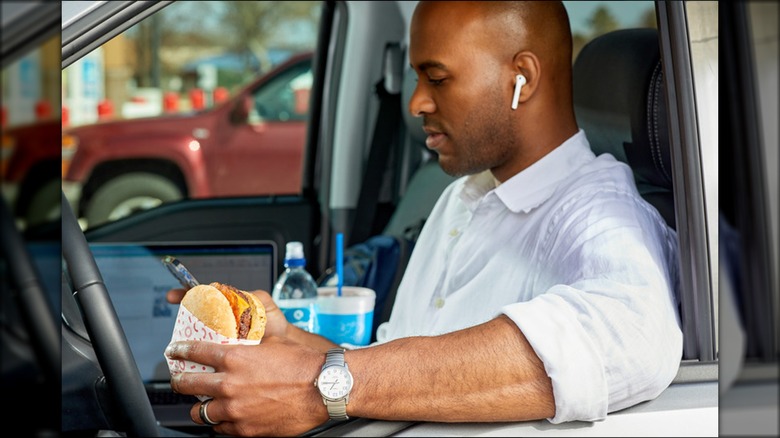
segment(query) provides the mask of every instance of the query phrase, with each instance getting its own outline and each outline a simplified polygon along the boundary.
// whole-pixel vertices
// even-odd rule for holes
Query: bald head
[[[421,1],[415,12],[415,18],[431,17],[439,23],[435,26],[441,31],[453,31],[465,33],[472,29],[483,38],[471,38],[469,43],[461,47],[468,49],[489,51],[500,60],[512,60],[517,53],[526,51],[534,54],[546,68],[550,74],[562,75],[570,75],[572,55],[572,38],[568,16],[562,2],[556,1],[483,1],[471,2]]]
[[[494,45],[499,50],[504,50],[503,56],[511,56],[520,51],[532,51],[545,63],[550,63],[563,68],[571,65],[572,39],[568,15],[561,1],[489,1],[476,3],[476,7],[484,9],[487,26],[494,38],[499,38],[507,42]]]
[[[421,1],[415,10],[410,29],[410,61],[420,80],[410,103],[409,111],[431,121],[429,131],[444,130],[436,124],[455,123],[446,137],[460,152],[469,146],[454,142],[463,131],[464,141],[479,142],[477,135],[487,136],[493,147],[483,144],[468,157],[460,156],[452,159],[454,173],[473,173],[489,167],[501,181],[501,175],[510,176],[533,163],[577,131],[572,102],[571,59],[572,41],[567,12],[561,2],[534,1],[530,2],[467,2]],[[527,81],[520,93],[518,110],[511,109],[517,75],[523,75]],[[439,153],[441,165],[448,171],[445,143],[430,142]],[[472,118],[460,120],[459,114],[472,114]],[[493,149],[492,159],[482,158]]]

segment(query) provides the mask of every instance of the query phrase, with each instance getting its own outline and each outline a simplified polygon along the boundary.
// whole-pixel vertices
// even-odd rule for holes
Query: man
[[[555,423],[573,420],[599,421],[608,413],[656,397],[674,378],[683,351],[673,292],[676,279],[676,239],[659,214],[638,196],[630,169],[610,156],[593,157],[584,134],[577,126],[572,106],[571,37],[566,9],[558,2],[421,2],[416,8],[410,28],[410,61],[419,79],[408,110],[424,119],[428,147],[438,152],[441,168],[453,175],[465,175],[446,188],[426,223],[400,286],[390,321],[379,327],[377,344],[343,353],[354,380],[346,410],[348,416],[382,419],[466,422],[547,419]],[[260,347],[217,346],[199,342],[176,345],[167,354],[214,366],[216,374],[182,374],[171,380],[177,392],[213,396],[211,403],[194,405],[190,413],[195,422],[215,421],[217,433],[298,435],[326,421],[329,415],[319,390],[314,387],[332,343],[287,324],[266,292],[258,292],[267,307],[269,326]]]

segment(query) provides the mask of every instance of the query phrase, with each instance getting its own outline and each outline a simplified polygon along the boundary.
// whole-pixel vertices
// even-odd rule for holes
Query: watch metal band
[[[326,359],[325,363],[322,368],[323,370],[328,367],[333,365],[344,366],[345,361],[344,354],[346,349],[340,348],[332,348],[327,351],[326,355]]]
[[[338,401],[333,401],[325,400],[325,403],[330,419],[340,421],[349,419],[346,413],[346,400],[343,399]]]
[[[323,398],[324,404],[325,404],[330,418],[337,421],[346,420],[349,418],[346,413],[346,406],[347,404],[346,399],[335,401],[328,400]],[[325,363],[322,368],[323,370],[331,366],[345,366],[345,355],[344,357],[345,350],[342,348],[334,348],[327,351]]]

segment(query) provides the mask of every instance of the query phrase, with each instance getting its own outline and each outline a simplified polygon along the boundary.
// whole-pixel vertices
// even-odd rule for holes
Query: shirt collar
[[[595,158],[584,132],[581,128],[578,132],[538,161],[503,183],[497,186],[494,177],[489,170],[470,176],[466,179],[460,196],[469,209],[473,210],[481,199],[493,190],[509,210],[516,213],[521,211],[527,213],[540,205],[552,196],[558,184],[586,162]]]

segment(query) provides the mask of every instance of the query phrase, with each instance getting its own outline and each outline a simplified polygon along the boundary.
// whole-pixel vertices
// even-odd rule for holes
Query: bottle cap
[[[285,260],[298,259],[304,259],[304,255],[303,246],[302,242],[298,241],[291,241],[286,244],[286,253]]]

